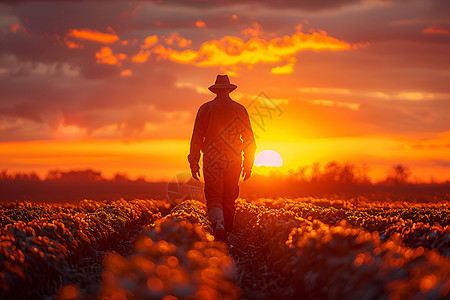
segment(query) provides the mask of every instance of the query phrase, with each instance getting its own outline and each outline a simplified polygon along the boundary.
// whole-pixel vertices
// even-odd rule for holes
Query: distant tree
[[[5,170],[1,170],[0,173],[0,180],[10,180],[11,178],[9,174],[8,175],[6,168]]]
[[[77,181],[100,181],[104,179],[101,172],[99,171],[95,171],[91,169],[79,170],[72,170],[64,172],[64,171],[59,170],[55,169],[57,170],[50,170],[47,175],[46,180],[54,180]]]
[[[115,173],[113,177],[112,181],[119,182],[125,182],[130,181],[130,180],[127,174],[125,173]]]
[[[320,163],[316,162],[311,166],[311,180],[312,182],[317,181],[320,179],[321,175],[321,168]]]
[[[307,166],[301,166],[296,169],[298,170],[292,170],[292,169],[288,171],[288,177],[290,181],[295,182],[303,182],[307,180],[307,176],[306,174],[309,167]]]
[[[46,180],[59,180],[61,178],[61,174],[62,172],[60,170],[56,169],[54,170],[49,170],[49,171],[45,179]]]
[[[297,177],[299,181],[306,181],[307,179],[307,175],[308,169],[311,167],[307,166],[302,166],[298,168],[297,173]]]
[[[357,179],[358,183],[365,184],[371,184],[371,180],[368,174],[368,172],[369,168],[367,164],[364,163],[364,164],[356,169],[357,177]]]
[[[38,181],[40,180],[39,176],[35,173],[31,172],[33,173],[18,173],[14,174],[14,180],[21,181]]]
[[[85,170],[74,170],[67,172],[62,173],[62,175],[61,179],[66,180],[73,180],[92,181],[98,181],[102,180],[102,177],[101,172],[92,170],[93,169],[87,169]]]
[[[33,172],[29,174],[29,180],[34,181],[41,181],[41,178],[35,173]]]
[[[411,172],[408,166],[401,164],[396,164],[389,170],[388,175],[386,180],[388,183],[399,184],[404,184],[408,182],[411,175]]]
[[[354,164],[346,163],[341,167],[339,175],[339,182],[345,184],[357,183],[357,179],[355,173],[355,166]]]
[[[139,182],[146,182],[146,178],[144,176],[140,176],[134,181]]]
[[[325,166],[325,168],[321,177],[321,180],[325,182],[338,182],[339,180],[339,175],[341,171],[341,167],[338,162],[334,161],[330,161],[332,162],[328,162]]]

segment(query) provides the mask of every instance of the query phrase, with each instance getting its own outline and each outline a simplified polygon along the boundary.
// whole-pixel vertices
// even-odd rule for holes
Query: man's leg
[[[212,167],[207,164],[204,164],[204,174],[205,186],[204,188],[207,207],[208,215],[210,221],[215,234],[217,239],[217,230],[224,230],[224,218],[222,202],[223,194],[223,173]]]
[[[235,199],[226,199],[223,203],[223,210],[225,225],[225,230],[227,233],[232,232],[234,222],[235,208]]]
[[[223,199],[222,204],[225,224],[225,228],[226,232],[231,232],[233,228],[235,211],[235,201],[239,194],[239,178],[241,171],[241,165],[234,165],[236,166],[231,166],[229,170],[225,174],[224,178],[223,193]]]

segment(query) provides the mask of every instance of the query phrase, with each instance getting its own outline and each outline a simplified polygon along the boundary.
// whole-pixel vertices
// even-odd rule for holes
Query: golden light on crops
[[[281,167],[283,163],[282,160],[281,156],[276,152],[272,150],[265,150],[260,152],[256,155],[254,164],[258,167],[260,166],[273,167]]]

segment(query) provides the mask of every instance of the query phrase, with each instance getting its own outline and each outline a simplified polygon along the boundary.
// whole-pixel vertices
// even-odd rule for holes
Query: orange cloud
[[[84,48],[84,45],[75,43],[75,42],[69,40],[65,42],[67,43],[66,44],[68,48],[73,49],[77,49]]]
[[[10,28],[12,32],[17,33],[17,31],[18,31],[20,27],[19,23],[15,23],[15,24],[10,25]]]
[[[273,63],[286,62],[291,63],[296,55],[300,52],[308,50],[317,51],[334,51],[349,50],[353,47],[348,43],[329,36],[325,32],[320,30],[316,32],[308,33],[301,32],[301,26],[297,26],[297,32],[291,36],[287,35],[267,40],[265,38],[254,36],[245,41],[239,37],[233,36],[226,36],[218,40],[207,41],[203,43],[198,51],[192,50],[177,51],[170,48],[159,47],[158,54],[165,59],[172,60],[179,62],[190,63],[199,66],[216,66],[253,65],[259,63]],[[275,69],[275,72],[290,72],[291,65],[282,69]],[[260,34],[260,31],[256,30],[248,32],[252,34]]]
[[[255,36],[259,36],[263,35],[264,32],[261,25],[255,22],[253,22],[253,28],[247,28],[241,31],[241,33],[245,36],[250,36],[248,37]]]
[[[114,65],[121,65],[121,60],[127,59],[125,58],[128,57],[124,54],[120,53],[116,55],[114,55],[110,47],[103,47],[101,50],[95,53],[97,59],[97,63],[107,64]]]
[[[116,33],[105,33],[93,30],[87,29],[71,29],[67,34],[67,36],[70,36],[79,39],[89,40],[106,44],[112,44],[120,39],[119,38]]]
[[[120,72],[120,76],[124,77],[128,77],[132,76],[133,73],[132,70],[128,69],[125,69]]]
[[[152,35],[147,37],[144,39],[144,45],[143,45],[140,47],[144,49],[149,48],[156,44],[159,40],[157,36],[156,35]]]
[[[202,21],[198,20],[195,22],[195,26],[199,28],[205,27],[206,25],[206,23]]]
[[[79,138],[85,136],[87,131],[85,128],[81,128],[75,125],[67,125],[60,124],[53,134],[55,138],[62,139],[72,139]]]
[[[264,37],[264,32],[259,24],[255,23],[253,27],[242,31],[242,35],[248,37],[244,39],[237,36],[225,36],[217,40],[203,42],[198,50],[191,49],[179,50],[162,45],[156,35],[151,36],[146,38],[138,54],[132,57],[132,61],[140,63],[146,62],[151,54],[158,60],[167,60],[204,67],[219,66],[230,68],[244,65],[248,67],[259,63],[276,64],[281,63],[285,65],[276,66],[271,69],[271,74],[293,74],[297,53],[304,51],[333,51],[354,50],[367,45],[349,43],[330,36],[325,31],[319,30],[306,33],[301,32],[302,26],[298,25],[294,34],[271,38]],[[180,37],[176,32],[164,40],[167,45],[175,44],[182,48],[191,44],[190,40]]]
[[[347,89],[335,88],[325,88],[319,87],[321,88],[315,87],[302,87],[298,88],[298,91],[302,93],[322,94],[331,94],[346,95],[350,95],[351,93],[351,91]]]
[[[166,49],[162,44],[156,45],[159,41],[158,37],[155,35],[146,37],[139,53],[132,57],[132,61],[140,63],[146,62],[152,53],[157,54],[157,59],[160,59],[166,57],[170,60],[183,63],[184,62],[189,62],[192,58],[192,50],[187,50],[182,52],[178,52],[170,48]],[[169,45],[176,45],[181,48],[184,48],[190,45],[192,41],[183,37],[179,36],[178,32],[173,32],[169,37],[164,39],[164,42]]]
[[[292,63],[290,63],[283,66],[276,67],[272,68],[270,72],[273,74],[292,74],[294,70],[294,64]]]
[[[16,34],[17,33],[20,31],[24,33],[25,35],[30,36],[28,32],[26,31],[25,27],[22,26],[18,23],[13,23],[15,24],[11,24],[9,27],[11,31],[12,32]],[[6,28],[4,28],[3,31],[6,32],[7,32]]]
[[[140,51],[140,52],[134,56],[132,57],[132,61],[140,63],[142,63],[146,62],[151,53],[149,52],[151,51],[141,50]]]
[[[295,58],[291,58],[291,62],[283,66],[280,66],[272,68],[270,72],[273,74],[292,74],[294,70],[294,65],[296,60]]]
[[[183,37],[179,36],[180,35],[176,32],[173,32],[169,37],[165,39],[165,42],[169,45],[177,45],[181,48],[185,48],[191,45],[192,41]]]
[[[147,37],[144,39],[144,43],[145,44],[141,45],[141,49],[138,54],[137,54],[132,57],[132,61],[140,63],[142,63],[146,62],[151,53],[149,50],[145,50],[152,47],[160,41],[156,35],[152,35]]]
[[[192,63],[198,56],[198,52],[197,52],[193,50],[186,50],[179,52],[174,50],[170,48],[167,49],[162,46],[158,47],[160,48],[155,49],[155,53],[159,54],[161,58],[162,57],[169,60],[181,63]]]
[[[348,109],[358,111],[360,107],[360,103],[342,102],[330,100],[326,100],[316,99],[314,100],[309,100],[310,103],[314,105],[326,106],[333,107],[347,108]]]
[[[435,34],[450,35],[450,30],[440,26],[431,26],[422,30],[422,33],[427,34]]]

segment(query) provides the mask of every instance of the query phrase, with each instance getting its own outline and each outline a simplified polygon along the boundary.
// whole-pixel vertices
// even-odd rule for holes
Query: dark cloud
[[[166,116],[169,112],[188,111],[202,102],[201,97],[192,89],[175,87],[177,76],[163,69],[171,69],[170,63],[161,62],[158,70],[143,65],[135,69],[132,77],[121,77],[117,74],[102,78],[93,79],[81,75],[80,69],[67,64],[24,63],[10,58],[13,62],[5,63],[12,71],[7,80],[0,80],[0,116],[4,117],[3,123],[8,123],[7,129],[2,130],[2,137],[14,137],[10,132],[16,134],[14,140],[21,139],[20,128],[4,120],[13,118],[25,120],[28,125],[32,122],[34,126],[47,125],[47,138],[51,138],[51,131],[61,126],[75,125],[86,129],[88,133],[94,134],[96,130],[106,126],[124,124],[119,134],[126,139],[128,134],[135,136],[144,129],[147,122],[156,126],[168,120]],[[28,129],[24,125],[23,132]]]
[[[328,9],[333,9],[352,4],[361,2],[364,0],[323,0],[319,1],[299,0],[283,0],[279,1],[275,0],[265,1],[262,4],[273,8],[294,8],[312,11]],[[150,3],[158,3],[163,5],[167,4],[182,5],[198,8],[213,8],[219,6],[227,6],[237,4],[256,4],[260,5],[262,1],[254,0],[247,0],[243,1],[239,0],[194,0],[196,1],[188,0],[171,0],[155,1],[151,0]],[[12,5],[18,5],[29,2],[42,2],[39,0],[32,1],[10,0],[6,0],[2,2]],[[83,2],[95,2],[93,1],[88,1],[76,0],[72,2],[82,3]],[[51,0],[46,2],[52,2]]]
[[[43,140],[47,140],[51,137],[49,133],[49,128],[47,124],[41,123],[37,123],[29,120],[16,118],[17,117],[6,117],[0,114],[0,142],[23,141]]]
[[[26,61],[67,63],[80,66],[82,75],[92,78],[103,77],[117,73],[117,69],[95,63],[96,59],[93,54],[103,46],[99,43],[82,41],[84,48],[79,50],[67,48],[65,38],[70,29],[79,28],[87,28],[104,32],[111,28],[118,27],[121,21],[120,14],[133,9],[130,5],[120,2],[114,2],[107,5],[103,3],[65,2],[47,4],[43,10],[42,3],[30,3],[9,7],[2,6],[5,10],[5,20],[9,16],[14,16],[26,30],[27,34],[19,32],[15,34],[6,30],[0,32],[0,39],[7,42],[0,44],[0,53],[13,54],[21,61]]]
[[[163,0],[161,4],[175,4],[188,6],[198,8],[213,8],[219,6],[228,6],[237,4],[242,5],[242,4],[255,5],[259,6],[262,5],[275,9],[293,8],[308,11],[317,11],[329,9],[335,9],[344,6],[362,2],[362,0],[324,0],[320,1],[298,0],[280,0],[282,1],[272,0],[268,1],[248,0],[243,1],[237,0],[215,0],[211,1],[207,0],[197,0],[193,1],[187,0]]]
[[[26,34],[22,32],[13,32],[7,28],[0,32],[0,39],[5,42],[0,43],[0,66],[2,71],[0,85],[0,127],[3,139],[12,140],[52,138],[52,131],[61,126],[77,126],[92,134],[103,127],[111,125],[121,126],[116,133],[125,138],[135,136],[144,129],[147,123],[158,125],[168,121],[167,113],[173,111],[190,111],[191,105],[199,105],[198,94],[193,90],[176,88],[175,83],[178,77],[174,71],[174,64],[159,63],[140,65],[133,64],[133,76],[128,78],[119,76],[121,70],[132,66],[118,66],[97,63],[95,53],[105,46],[98,42],[72,39],[76,42],[83,45],[83,49],[69,49],[65,43],[65,35],[72,28],[87,28],[101,32],[107,32],[110,27],[118,31],[122,40],[127,39],[126,32],[122,35],[121,26],[125,26],[136,10],[136,5],[119,2],[109,3],[65,2],[46,5],[44,10],[41,3],[25,3],[13,6],[2,6],[2,13],[4,20],[9,20],[13,16],[12,22],[19,22],[26,30]],[[137,53],[140,44],[123,47],[117,43],[111,46],[115,53],[126,52],[128,56]],[[136,36],[146,36],[147,32]]]

